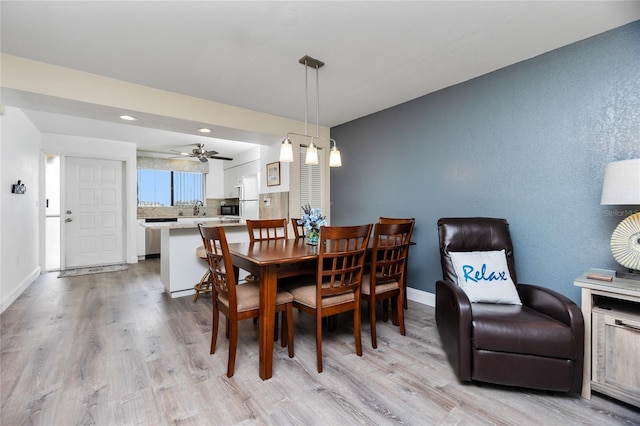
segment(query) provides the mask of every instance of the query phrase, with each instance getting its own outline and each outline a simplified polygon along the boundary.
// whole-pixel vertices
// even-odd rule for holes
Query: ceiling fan
[[[192,152],[183,152],[172,150],[170,151],[177,153],[181,155],[199,159],[202,162],[206,162],[210,159],[229,160],[234,160],[229,157],[217,156],[218,152],[213,150],[206,150],[203,143],[197,143],[193,145],[197,146],[190,151]]]

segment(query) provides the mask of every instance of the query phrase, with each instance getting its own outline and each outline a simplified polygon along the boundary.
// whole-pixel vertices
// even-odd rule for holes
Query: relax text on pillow
[[[522,305],[521,301],[510,275],[504,250],[496,251],[450,252],[451,258],[457,278],[458,284],[465,292],[472,303],[493,303]]]

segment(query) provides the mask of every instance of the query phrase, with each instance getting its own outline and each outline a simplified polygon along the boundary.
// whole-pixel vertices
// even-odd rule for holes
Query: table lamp
[[[640,159],[633,159],[613,162],[606,165],[601,200],[601,205],[640,205]],[[629,210],[630,215],[623,220],[615,229],[612,235],[610,244],[614,259],[628,271],[616,271],[616,276],[640,280],[640,211],[633,212]]]

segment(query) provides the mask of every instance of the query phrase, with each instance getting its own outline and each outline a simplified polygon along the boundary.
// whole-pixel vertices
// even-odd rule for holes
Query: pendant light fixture
[[[330,159],[329,166],[332,167],[341,167],[342,165],[340,150],[337,147],[335,140],[331,139],[332,143],[333,141],[333,146],[331,147],[330,154]]]
[[[325,63],[307,55],[299,59],[299,63],[305,65],[305,133],[301,134],[291,132],[287,134],[281,145],[280,158],[280,162],[293,162],[293,156],[292,143],[289,136],[294,135],[304,137],[310,139],[310,143],[307,147],[305,160],[305,164],[312,165],[318,164],[318,153],[317,146],[315,141],[322,140],[329,141],[331,146],[329,167],[338,167],[342,166],[340,151],[337,148],[336,140],[319,137],[319,68],[323,67]],[[314,68],[316,72],[316,136],[308,135],[308,67]]]

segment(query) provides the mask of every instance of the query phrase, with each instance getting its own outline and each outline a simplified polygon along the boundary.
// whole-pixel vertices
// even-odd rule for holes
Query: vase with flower
[[[322,215],[321,209],[317,208],[312,208],[309,204],[301,207],[303,211],[302,219],[305,232],[305,242],[310,245],[318,245],[320,229],[320,227],[328,225],[326,221],[326,217]]]

